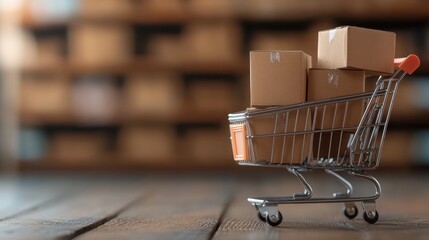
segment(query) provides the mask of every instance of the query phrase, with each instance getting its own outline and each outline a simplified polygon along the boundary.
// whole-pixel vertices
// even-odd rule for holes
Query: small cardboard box
[[[317,69],[310,69],[308,81],[308,101],[327,99],[342,96],[356,94],[365,92],[366,86],[366,81],[365,72],[361,70],[339,70]],[[344,123],[344,127],[354,127],[358,126],[364,110],[364,100],[355,101],[349,102],[346,113],[346,103],[339,103],[337,106],[335,103],[327,105],[325,110],[322,106],[318,108],[315,121],[315,128],[318,129],[342,128]],[[311,116],[314,118],[314,111]],[[337,110],[335,111],[336,106]]]
[[[251,106],[255,107],[281,105],[287,105],[306,102],[307,75],[308,70],[311,66],[311,57],[302,51],[250,51],[250,84]]]
[[[302,132],[311,130],[311,118],[309,113],[307,116],[307,111],[299,112],[298,117],[296,111],[292,111],[288,113],[281,114],[277,119],[277,125],[275,122],[277,117],[273,116],[267,116],[249,119],[251,132],[254,137],[252,141],[256,162],[277,163],[294,165],[299,164],[308,157],[311,152],[310,149],[310,144],[311,134],[310,134],[280,135],[285,133]],[[277,135],[275,136],[263,136],[261,135]],[[249,109],[246,111],[253,111],[253,109]],[[248,146],[252,147],[249,143]]]
[[[393,63],[395,55],[395,33],[389,32],[356,27],[347,26],[319,32],[318,43],[318,68],[334,69],[341,68],[347,68],[360,69],[374,72],[387,73],[393,73],[394,68]]]

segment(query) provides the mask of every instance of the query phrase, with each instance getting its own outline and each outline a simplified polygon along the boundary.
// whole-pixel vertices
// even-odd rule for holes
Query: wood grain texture
[[[114,174],[98,175],[43,175],[0,181],[0,191],[10,194],[12,190],[16,192],[10,199],[16,200],[17,205],[0,202],[0,213],[13,214],[0,220],[0,239],[79,239],[83,240],[104,239],[309,239],[405,239],[427,239],[429,232],[429,187],[429,175],[422,173],[382,173],[379,179],[383,188],[383,195],[377,202],[380,219],[375,225],[369,225],[361,219],[362,209],[358,206],[360,212],[356,220],[349,220],[343,217],[343,204],[317,204],[281,205],[280,209],[284,217],[283,223],[274,229],[258,219],[254,207],[247,203],[247,197],[288,195],[303,190],[298,181],[283,170],[255,171],[250,174],[219,173],[213,174],[190,173],[174,174],[128,174],[121,176]],[[325,173],[308,174],[316,194],[327,195],[343,187]],[[368,194],[371,190],[366,182],[354,179],[356,194]],[[11,205],[10,213],[5,209]]]
[[[188,179],[170,179],[166,181],[158,183],[157,188],[150,197],[143,199],[132,207],[123,212],[119,216],[96,229],[83,235],[77,239],[92,240],[93,239],[209,239],[212,233],[216,228],[219,220],[234,188],[234,182],[229,180],[225,176],[211,180],[199,177]]]
[[[144,193],[146,185],[136,181],[114,181],[107,179],[100,181],[94,178],[81,179],[71,178],[71,181],[76,180],[68,190],[68,197],[62,199],[12,218],[0,221],[0,239],[69,239],[80,233],[90,229],[114,217],[123,209]],[[51,178],[52,182],[59,181],[55,178]]]
[[[63,181],[52,181],[48,178],[41,176],[6,175],[0,178],[0,190],[1,194],[0,207],[0,221],[2,221],[35,209],[58,199],[59,200],[67,194],[67,183]]]
[[[358,204],[359,214],[354,220],[349,220],[342,215],[343,204],[315,204],[281,205],[280,209],[283,214],[283,223],[279,226],[274,228],[259,220],[256,215],[256,211],[244,200],[257,191],[263,196],[277,195],[284,190],[288,191],[298,189],[297,182],[292,178],[275,176],[273,177],[268,175],[266,179],[242,190],[235,199],[215,235],[214,239],[346,239],[426,239],[429,233],[429,209],[426,203],[429,198],[429,190],[427,186],[429,182],[429,177],[414,175],[401,174],[397,175],[381,175],[381,181],[384,188],[384,193],[377,203],[381,219],[374,225],[370,225],[362,220],[362,210]],[[320,192],[331,192],[334,185],[327,176],[317,175],[314,179],[314,189]],[[364,182],[354,180],[357,185],[356,192],[364,195],[368,188]]]

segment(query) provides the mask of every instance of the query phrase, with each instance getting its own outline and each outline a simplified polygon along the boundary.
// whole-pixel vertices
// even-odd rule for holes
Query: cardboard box
[[[238,110],[240,105],[240,100],[237,95],[234,84],[232,82],[221,79],[217,80],[202,80],[192,81],[189,85],[187,91],[188,92],[187,105],[199,110],[204,111],[210,111],[221,112],[225,113]]]
[[[137,116],[135,117],[148,116],[171,116],[178,112],[182,106],[183,99],[182,84],[174,75],[164,74],[154,74],[150,75],[146,74],[144,75],[132,75],[127,81],[124,88],[124,101],[126,113],[130,116]]]
[[[376,72],[387,73],[393,73],[394,68],[393,64],[393,60],[395,56],[395,33],[356,27],[347,26],[319,32],[318,43],[318,68],[334,69],[341,68],[348,68],[359,69]]]
[[[250,83],[251,107],[257,107],[279,105],[287,105],[306,102],[307,75],[308,70],[311,66],[311,57],[301,51],[250,51]]]
[[[185,145],[182,149],[186,149],[185,156],[193,161],[198,164],[203,164],[218,165],[231,163],[232,153],[231,148],[229,144],[228,137],[228,133],[229,132],[225,131],[226,127],[221,129],[213,128],[197,128],[188,130],[185,134],[183,142]]]
[[[255,137],[253,139],[253,146],[256,162],[278,163],[295,165],[293,164],[299,164],[308,157],[311,152],[310,147],[311,134],[300,134],[284,136],[276,136],[256,137],[258,136],[268,134],[272,135],[276,134],[309,131],[311,130],[311,118],[306,111],[302,111],[298,115],[297,119],[297,112],[293,111],[288,114],[281,114],[277,120],[277,124],[275,124],[275,116],[267,116],[249,119],[250,123],[250,130]],[[251,108],[246,111],[253,111]]]
[[[52,141],[49,147],[49,153],[48,157],[60,161],[92,161],[104,158],[107,153],[108,139],[106,134],[100,133],[76,132],[61,132],[53,134]]]
[[[184,29],[183,38],[184,59],[191,61],[204,61],[227,62],[234,63],[240,59],[241,39],[241,28],[237,23],[230,21],[198,21],[191,24],[187,24],[186,28]]]
[[[128,63],[130,61],[132,54],[133,39],[132,32],[129,26],[123,24],[97,23],[79,23],[70,27],[69,38],[69,50],[71,62],[76,65],[88,67],[109,66]]]
[[[74,82],[71,91],[71,108],[74,114],[81,119],[99,121],[108,121],[115,117],[119,108],[118,100],[120,97],[118,89],[113,78],[104,76],[89,75],[80,78]]]
[[[133,9],[133,2],[130,0],[80,0],[79,5],[78,14],[83,17],[103,17],[112,19],[113,18],[124,18],[128,16],[132,13]]]
[[[327,99],[342,96],[356,94],[365,92],[366,86],[366,81],[365,72],[361,70],[339,70],[317,69],[310,69],[308,81],[308,101]],[[344,119],[344,127],[354,127],[358,126],[364,110],[364,100],[359,100],[357,101],[349,102],[346,114],[346,103],[338,103],[336,112],[335,113],[336,104],[331,104],[325,108],[319,108],[316,115],[315,124],[316,129],[321,129],[342,128]],[[311,116],[314,118],[314,111]]]
[[[131,161],[137,161],[149,163],[151,162],[160,163],[167,163],[172,161],[176,153],[176,134],[173,128],[166,126],[146,126],[144,127],[127,127],[120,131],[119,135],[118,144],[120,155]]]
[[[33,75],[29,76],[24,76],[20,86],[20,98],[19,105],[21,113],[22,113],[28,116],[32,115],[51,116],[59,116],[67,113],[70,109],[70,83],[65,76],[44,76]]]

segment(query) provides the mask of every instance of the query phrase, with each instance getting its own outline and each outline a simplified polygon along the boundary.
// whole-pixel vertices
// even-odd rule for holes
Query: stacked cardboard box
[[[318,45],[317,68],[311,69],[311,57],[300,51],[251,51],[250,56],[250,84],[251,106],[261,108],[282,105],[289,105],[362,93],[373,90],[373,82],[367,81],[367,75],[393,74],[393,61],[395,54],[395,33],[347,26],[319,32]],[[321,158],[342,157],[346,153],[349,142],[362,117],[365,107],[364,100],[347,103],[329,104],[322,108],[311,108],[311,111],[291,111],[286,114],[249,119],[251,131],[254,136],[250,142],[250,147],[254,149],[255,156],[250,156],[250,160],[277,163],[299,164],[307,158]],[[309,130],[327,130],[323,133],[309,134]],[[301,132],[300,134],[286,135],[292,132]],[[342,128],[349,131],[337,131]]]
[[[356,27],[346,26],[319,32],[318,49],[317,69],[310,69],[308,84],[308,89],[307,100],[312,101],[362,93],[366,91],[372,91],[374,87],[374,83],[367,78],[368,75],[393,74],[393,60],[395,56],[395,34],[390,32],[381,31]],[[326,105],[327,107],[319,110],[315,115],[315,129],[348,129],[348,131],[341,133],[348,135],[356,129],[361,119],[365,109],[365,103],[363,100],[346,103]],[[350,137],[346,137],[339,140],[334,138],[339,132],[332,131],[325,134],[331,135],[329,141],[320,141],[320,148],[330,150],[320,152],[320,149],[313,149],[313,152],[318,154],[318,158],[329,158],[333,155],[343,154],[344,150],[343,146],[347,144]],[[333,137],[335,142],[340,142],[339,146],[327,146],[332,144]],[[320,139],[327,138],[327,136],[321,136]]]
[[[124,87],[125,98],[124,99],[124,108],[127,115],[131,117],[146,117],[151,116],[156,117],[171,116],[177,113],[183,105],[181,100],[183,99],[182,85],[180,81],[176,76],[169,74],[138,74],[130,76]]]
[[[176,134],[174,129],[168,126],[158,125],[159,126],[146,127],[132,126],[122,129],[119,134],[118,146],[120,155],[131,161],[143,161],[147,163],[155,163],[159,164],[171,162],[174,158],[176,154]]]

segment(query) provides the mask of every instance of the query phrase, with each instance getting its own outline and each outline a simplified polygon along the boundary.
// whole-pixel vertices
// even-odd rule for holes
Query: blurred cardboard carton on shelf
[[[50,159],[54,159],[56,161],[68,161],[72,162],[81,161],[96,161],[101,159],[107,155],[107,148],[108,144],[106,134],[101,133],[89,132],[58,132],[53,135],[49,145],[48,156]]]
[[[37,60],[38,61],[34,60],[34,64],[37,64],[37,66],[54,66],[57,64],[66,62],[65,61],[65,56],[64,52],[66,48],[64,41],[61,38],[57,37],[48,37],[50,38],[41,39],[37,41]]]
[[[159,13],[172,14],[180,14],[185,12],[186,8],[186,0],[139,0],[138,3],[137,7],[140,12],[145,13],[149,13],[153,12],[159,14]]]
[[[350,70],[310,69],[308,80],[308,90],[307,97],[308,101],[312,101],[325,99],[356,94],[365,92],[367,88],[365,71],[359,70]],[[336,103],[330,104],[325,107],[319,107],[316,113],[312,112],[312,118],[316,114],[315,125],[316,129],[327,129],[349,127],[357,127],[361,119],[364,109],[364,100],[359,100],[347,103]]]
[[[69,31],[69,51],[71,63],[78,66],[93,67],[106,66],[110,67],[128,63],[131,59],[132,53],[133,38],[131,29],[127,25],[118,23],[114,24],[106,23],[79,23],[72,26]]]
[[[144,163],[159,163],[159,164],[171,162],[176,158],[177,135],[173,127],[159,125],[161,126],[146,126],[142,127],[136,126],[130,126],[121,130],[119,134],[118,145],[119,155],[131,161],[136,161]]]
[[[235,62],[240,59],[241,39],[241,34],[240,27],[237,23],[229,21],[199,21],[188,25],[187,25],[183,34],[183,45],[185,56],[184,54],[184,59],[192,62],[196,61],[231,62]]]
[[[381,155],[380,164],[381,167],[401,167],[410,166],[417,156],[416,152],[419,148],[412,145],[416,143],[416,136],[412,132],[396,131],[388,131],[386,136]]]
[[[227,113],[231,111],[237,110],[240,104],[234,84],[232,82],[225,80],[205,80],[201,79],[201,80],[192,81],[189,85],[187,89],[187,106],[192,106],[195,110],[211,111],[221,113]]]
[[[24,77],[20,85],[20,99],[19,104],[20,112],[28,116],[35,115],[48,117],[49,116],[60,116],[66,113],[70,110],[70,91],[69,93],[70,83],[65,76],[58,75],[48,76],[40,76],[30,75]]]
[[[194,129],[188,129],[185,134],[183,139],[184,149],[183,155],[190,160],[196,164],[207,165],[224,165],[229,162],[228,160],[232,158],[232,154],[231,147],[228,141],[228,134],[226,131],[215,128],[196,128]]]
[[[348,68],[359,69],[373,72],[388,73],[393,73],[394,68],[393,64],[393,60],[395,56],[395,33],[391,32],[362,28],[358,27],[345,26],[319,32],[318,49],[318,68],[334,69],[341,68]]]
[[[133,2],[130,0],[80,0],[79,2],[77,14],[82,17],[93,17],[104,18],[102,17],[111,18],[123,18],[128,17],[131,12],[132,14],[133,6]]]
[[[92,120],[101,122],[105,121],[109,121],[116,117],[118,112],[118,105],[119,93],[117,88],[115,85],[115,81],[112,77],[100,76],[92,76],[88,76],[82,77],[73,82],[71,90],[71,108],[74,114],[81,119],[92,121]]]
[[[124,91],[124,108],[127,114],[132,117],[149,117],[170,116],[176,114],[182,108],[184,98],[183,93],[182,84],[176,76],[168,74],[144,74],[140,75],[131,75],[125,84]]]
[[[217,1],[209,0],[190,0],[187,4],[188,11],[193,15],[207,17],[225,17],[232,16],[236,11],[236,4],[237,0],[215,0]]]
[[[307,51],[307,32],[303,31],[292,31],[277,33],[279,32],[271,32],[266,31],[262,32],[258,32],[253,35],[250,45],[251,50],[273,49],[292,50],[302,49],[305,53],[311,53]]]
[[[171,35],[160,35],[151,37],[148,43],[148,54],[151,58],[156,60],[162,63],[175,65],[179,65],[183,60],[185,53],[183,49],[183,42],[181,36]]]
[[[292,112],[280,114],[278,118],[273,115],[248,119],[250,130],[253,136],[252,140],[253,146],[248,146],[254,149],[255,158],[254,160],[258,162],[299,165],[311,154],[310,144],[311,138],[311,133],[301,133],[303,132],[311,132],[311,115],[306,111],[300,111],[298,114],[297,111],[290,111]],[[255,110],[255,108],[248,108],[246,111],[250,112]],[[293,134],[291,133],[302,132],[297,134]]]
[[[250,85],[251,107],[258,107],[280,105],[287,105],[306,102],[307,74],[308,70],[311,66],[311,57],[302,51],[250,51]]]

